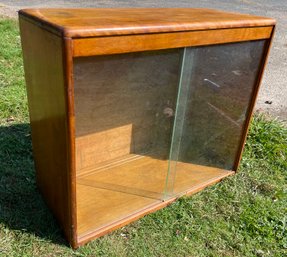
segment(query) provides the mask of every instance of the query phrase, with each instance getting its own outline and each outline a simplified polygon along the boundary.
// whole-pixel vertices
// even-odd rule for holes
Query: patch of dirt
[[[13,8],[3,5],[0,4],[0,17],[7,18],[17,18],[18,14],[18,8]]]

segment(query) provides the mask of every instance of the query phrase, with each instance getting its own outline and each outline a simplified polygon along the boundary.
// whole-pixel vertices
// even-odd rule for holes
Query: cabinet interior
[[[235,163],[240,147],[246,116],[259,71],[265,40],[222,45],[110,55],[74,58],[75,131],[77,215],[78,238],[119,222],[170,199],[188,193],[192,193],[200,188],[213,183],[233,173]]]

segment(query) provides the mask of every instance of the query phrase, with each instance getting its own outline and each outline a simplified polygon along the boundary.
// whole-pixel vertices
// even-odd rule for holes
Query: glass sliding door
[[[200,47],[194,47],[113,55],[74,58],[75,111],[76,137],[75,144],[76,156],[78,225],[79,234],[84,235],[92,231],[103,228],[156,206],[166,200],[189,191],[195,191],[231,173],[237,156],[245,122],[264,50],[265,40]]]
[[[101,228],[125,218],[162,201],[168,169],[169,156],[176,105],[182,49],[171,49],[173,50],[154,51],[114,55],[77,58],[74,61],[76,143],[77,199],[79,234],[85,234],[92,230]]]
[[[170,155],[169,172],[166,185],[166,197],[179,193],[183,193],[196,186],[217,176],[222,176],[226,170],[233,170],[238,153],[240,142],[253,91],[256,84],[265,45],[265,40],[210,46],[186,48],[182,63],[176,114]]]

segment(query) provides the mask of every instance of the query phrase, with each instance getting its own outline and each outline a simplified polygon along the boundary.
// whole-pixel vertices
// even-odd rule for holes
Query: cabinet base
[[[164,192],[168,168],[168,161],[156,159],[147,156],[143,156],[139,158],[127,158],[131,161],[118,162],[118,165],[108,165],[101,169],[98,168],[83,175],[77,177],[77,200],[78,244],[81,245],[92,239],[103,235],[109,232],[125,225],[147,214],[162,208],[174,201],[181,196],[195,193],[210,185],[215,183],[228,176],[234,174],[234,172],[216,168],[179,162],[177,164],[178,171],[174,180],[174,188],[173,192]]]

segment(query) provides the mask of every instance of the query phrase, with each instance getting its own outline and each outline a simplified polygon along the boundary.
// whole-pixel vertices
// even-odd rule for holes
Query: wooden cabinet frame
[[[125,9],[114,11],[110,9],[99,10],[95,9],[81,10],[73,9],[69,10],[53,9],[21,10],[19,16],[30,114],[34,155],[37,174],[37,183],[47,203],[60,223],[69,242],[74,249],[94,238],[101,236],[149,213],[157,210],[173,202],[177,198],[171,198],[143,211],[132,214],[124,219],[109,225],[104,228],[82,236],[78,236],[77,227],[75,146],[75,125],[73,71],[73,58],[78,57],[115,54],[144,51],[186,47],[212,45],[266,39],[267,41],[257,81],[252,97],[244,130],[233,171],[237,170],[241,156],[264,68],[274,31],[275,23],[273,19],[252,16],[232,14],[202,9],[168,9],[167,14],[173,13],[182,13],[186,20],[171,16],[170,22],[165,23],[160,20],[167,10],[163,9],[150,10],[146,9],[134,9],[135,17],[140,13],[154,13],[154,20],[150,22],[146,20],[132,25],[136,18],[132,17],[126,25],[121,23],[117,26],[117,21],[122,19],[121,13],[127,13]],[[101,15],[109,18],[113,26],[107,27],[94,21],[94,25],[87,28],[78,21],[69,20],[68,15],[77,13],[81,16],[88,11],[87,19],[83,16],[83,20],[92,20],[91,15]],[[205,187],[220,181],[223,177],[192,188],[187,194],[192,194],[201,190]],[[214,13],[218,16],[214,19],[208,20],[203,13]],[[197,21],[188,18],[189,11],[193,15],[198,12]],[[62,16],[67,15],[67,19],[57,19]],[[157,16],[161,17],[155,22]]]

